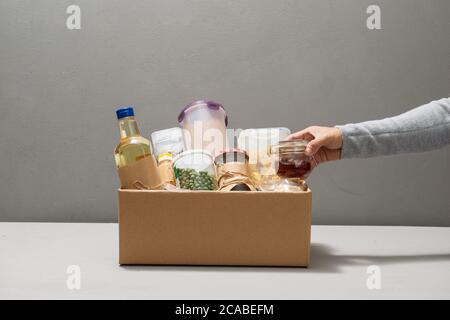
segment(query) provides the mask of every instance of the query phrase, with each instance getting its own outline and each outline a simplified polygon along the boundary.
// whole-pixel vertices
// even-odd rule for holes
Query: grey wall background
[[[397,114],[432,100],[450,96],[450,0],[393,0],[389,1],[333,0],[240,0],[194,0],[112,1],[0,0],[0,221],[116,221],[116,189],[118,185],[112,151],[118,140],[118,131],[114,111],[119,105],[134,104],[143,134],[149,136],[151,131],[176,125],[176,117],[181,107],[198,97],[221,101],[227,108],[232,128],[287,126],[294,131],[313,124],[330,125],[374,119]],[[350,160],[327,164],[316,169],[309,182],[314,191],[314,224],[450,225],[450,147],[435,152],[364,160]],[[366,9],[369,4],[379,4],[382,11],[382,31],[369,31],[366,27]],[[79,4],[82,11],[82,29],[73,31],[66,29],[66,7],[71,4]]]

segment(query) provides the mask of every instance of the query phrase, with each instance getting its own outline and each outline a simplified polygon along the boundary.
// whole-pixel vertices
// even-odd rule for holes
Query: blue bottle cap
[[[127,106],[125,107],[121,107],[120,109],[116,110],[116,114],[118,119],[120,119],[126,117],[134,116],[134,111],[132,106]]]

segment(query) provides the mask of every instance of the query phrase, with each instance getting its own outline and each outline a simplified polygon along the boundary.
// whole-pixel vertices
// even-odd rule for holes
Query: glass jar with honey
[[[270,153],[272,166],[277,175],[280,179],[277,186],[275,186],[274,190],[284,191],[305,190],[306,188],[305,180],[309,175],[315,163],[315,160],[313,156],[307,156],[304,152],[309,141],[303,140],[285,140],[271,146]]]

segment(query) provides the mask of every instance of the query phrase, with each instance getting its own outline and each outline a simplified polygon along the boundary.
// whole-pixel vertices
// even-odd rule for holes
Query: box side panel
[[[305,267],[309,266],[310,262],[311,248],[311,236],[312,214],[312,193],[310,192],[308,196],[303,202],[305,205],[305,210],[304,208],[305,215],[305,219],[304,226],[306,234],[305,239],[307,243],[307,247]]]
[[[268,193],[256,192],[246,193],[176,192],[153,192],[119,191],[119,212],[120,264],[170,264],[193,265],[256,265],[307,266],[309,262],[311,215],[311,193]]]

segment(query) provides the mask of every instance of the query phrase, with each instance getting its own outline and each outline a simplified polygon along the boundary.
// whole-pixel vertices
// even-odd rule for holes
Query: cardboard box
[[[120,189],[118,193],[119,201],[119,264],[178,265],[210,265],[308,266],[310,253],[311,208],[312,192],[224,192],[194,191],[188,192],[178,191],[124,190]]]

